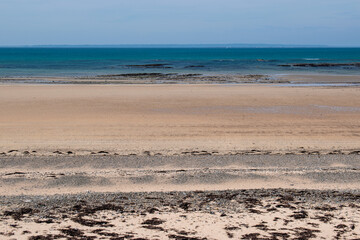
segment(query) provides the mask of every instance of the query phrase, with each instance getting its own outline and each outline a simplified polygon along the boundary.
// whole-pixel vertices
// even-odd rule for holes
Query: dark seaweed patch
[[[143,222],[142,224],[145,225],[159,225],[165,222],[165,221],[158,218],[151,218],[153,219],[149,219]]]
[[[24,217],[22,216],[26,214],[31,214],[33,213],[33,209],[29,208],[21,208],[17,211],[5,211],[3,215],[5,216],[9,216],[13,217],[14,220],[19,220]]]
[[[208,239],[206,238],[190,237],[178,235],[173,235],[175,234],[167,236],[171,239],[180,240],[204,240]]]
[[[297,212],[296,213],[295,211],[293,215],[290,215],[290,217],[292,217],[296,219],[303,219],[308,217],[308,213],[306,211],[302,210]]]
[[[111,224],[110,225],[108,221],[98,221],[87,219],[85,219],[79,216],[78,216],[74,218],[72,218],[72,222],[73,221],[80,224],[84,226],[92,227],[97,226],[110,227],[115,226]]]
[[[83,236],[84,232],[78,229],[74,228],[67,228],[63,229],[60,229],[61,232],[69,236],[74,237],[78,237]]]

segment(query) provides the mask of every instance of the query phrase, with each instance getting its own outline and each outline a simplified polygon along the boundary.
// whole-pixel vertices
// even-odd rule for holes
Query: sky
[[[235,43],[258,44],[321,45],[342,46],[360,46],[360,0],[0,0],[0,45],[77,45],[90,44],[95,45],[118,44],[226,44]]]

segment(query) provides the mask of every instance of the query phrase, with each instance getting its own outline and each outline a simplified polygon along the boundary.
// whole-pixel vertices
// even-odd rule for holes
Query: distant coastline
[[[44,44],[12,45],[0,45],[0,48],[9,48],[13,47],[22,48],[356,48],[360,48],[360,46],[342,46],[320,45],[303,45],[281,44],[235,44],[231,43],[229,44],[82,44],[78,45],[74,44]]]

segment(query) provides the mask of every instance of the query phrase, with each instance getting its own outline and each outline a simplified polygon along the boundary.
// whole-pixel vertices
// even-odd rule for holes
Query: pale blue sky
[[[226,43],[309,44],[342,45],[346,46],[355,45],[360,46],[360,0],[0,0],[0,45],[76,44],[201,44]]]

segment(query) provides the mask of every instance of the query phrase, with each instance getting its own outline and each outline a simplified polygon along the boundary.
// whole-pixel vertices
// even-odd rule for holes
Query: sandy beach
[[[353,83],[354,78],[346,77],[339,81],[332,77],[326,82],[323,77],[298,76],[285,76],[281,83],[263,84],[42,84],[13,84],[3,83],[0,87],[0,200],[0,234],[2,239],[229,239],[355,239],[360,237],[359,201],[360,187],[360,88],[355,86],[304,86],[303,83],[340,83]]]
[[[202,153],[228,154],[253,150],[276,152],[297,152],[305,150],[329,152],[336,150],[352,151],[357,150],[360,144],[360,88],[338,87],[287,87],[272,85],[253,85],[0,85],[0,127],[0,154],[6,155],[30,153],[41,155],[50,155],[68,152],[83,155],[104,151],[114,154],[160,154],[167,155],[180,154],[195,151],[205,151]]]
[[[226,156],[65,156],[12,156],[0,157],[0,213],[0,234],[3,239],[174,239],[357,239],[360,235],[360,155],[313,155],[248,155]]]
[[[0,198],[1,206],[8,206],[1,217],[0,230],[3,239],[154,239],[179,239],[183,240],[216,239],[359,239],[359,191],[354,192],[303,190],[291,190],[277,189],[265,190],[259,189],[255,190],[177,192],[129,193],[111,193],[107,194],[91,193],[72,195],[39,196],[31,197],[24,196]]]

